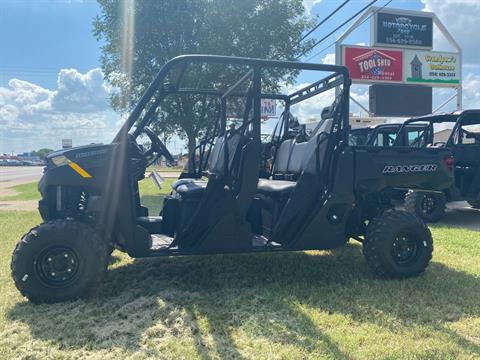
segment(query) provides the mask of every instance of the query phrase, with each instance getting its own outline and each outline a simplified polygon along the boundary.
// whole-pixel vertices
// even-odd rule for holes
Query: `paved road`
[[[0,182],[19,181],[26,182],[39,180],[42,174],[43,170],[42,166],[20,166],[18,167],[0,167]]]

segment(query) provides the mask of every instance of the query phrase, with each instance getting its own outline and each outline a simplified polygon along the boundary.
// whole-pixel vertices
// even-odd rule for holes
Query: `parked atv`
[[[318,249],[333,249],[342,246],[351,238],[361,241],[366,262],[376,275],[391,278],[416,276],[425,270],[431,258],[433,246],[430,231],[416,215],[387,208],[389,190],[396,188],[443,191],[451,185],[453,178],[448,162],[452,152],[443,148],[424,148],[410,149],[349,146],[349,91],[351,81],[346,68],[341,66],[206,55],[188,55],[175,58],[165,64],[111,143],[72,148],[51,154],[39,187],[42,197],[39,203],[39,210],[44,222],[29,231],[16,246],[11,262],[12,276],[19,291],[34,303],[65,301],[87,296],[98,286],[106,269],[112,246],[134,257],[173,256],[200,254],[272,252]],[[218,125],[200,144],[187,169],[172,186],[172,195],[165,198],[161,215],[151,214],[140,202],[138,183],[143,178],[147,166],[161,156],[172,162],[172,156],[163,142],[149,127],[159,111],[169,111],[162,103],[166,97],[186,97],[200,95],[216,99],[221,109]],[[279,144],[270,177],[259,179],[261,160],[261,98],[273,98],[285,103],[286,111],[312,97],[331,93],[332,97],[331,111],[322,128],[302,144],[288,138]],[[261,92],[272,81],[267,74],[302,70],[329,75],[291,94]],[[238,127],[228,126],[229,103],[232,98],[243,98],[243,117]],[[215,88],[195,88],[190,80],[210,70],[218,75],[218,81],[209,82]],[[239,72],[238,82],[224,83],[222,71]],[[150,148],[139,145],[139,139],[142,134],[150,139]]]

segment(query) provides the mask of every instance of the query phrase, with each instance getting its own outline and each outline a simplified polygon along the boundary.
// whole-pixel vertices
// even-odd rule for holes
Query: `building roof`
[[[417,65],[422,65],[422,63],[419,59],[417,55],[415,55],[411,62],[410,63],[410,64]]]

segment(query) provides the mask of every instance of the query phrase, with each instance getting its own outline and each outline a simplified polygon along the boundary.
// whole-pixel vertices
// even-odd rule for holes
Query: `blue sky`
[[[54,89],[56,85],[57,76],[60,69],[67,68],[75,68],[82,73],[99,66],[100,47],[98,43],[92,34],[92,18],[100,12],[96,1],[62,1],[10,0],[6,1],[0,0],[0,73],[0,86],[6,86],[11,77],[27,80],[47,88]]]
[[[108,142],[118,127],[120,117],[110,109],[107,98],[111,88],[103,80],[99,69],[100,45],[92,34],[92,18],[100,12],[96,1],[80,0],[0,0],[0,129],[0,152],[18,152],[47,147],[58,148],[62,137],[72,137],[75,145],[99,141]],[[465,107],[480,107],[480,46],[478,18],[480,11],[480,0],[393,0],[389,7],[417,10],[434,10],[464,48],[464,95]],[[312,35],[317,38],[322,37],[365,5],[369,1],[353,0]],[[309,16],[321,19],[340,4],[341,0],[303,0]],[[350,44],[369,43],[369,25],[367,22],[348,39]],[[309,61],[328,62],[333,60],[334,47],[330,47]],[[317,113],[321,104],[310,102],[301,111],[306,117]],[[329,45],[343,32],[343,28],[317,47],[307,58]],[[353,88],[355,96],[367,106],[367,95],[363,86]],[[435,102],[439,103],[449,96],[449,91],[436,91]],[[308,75],[298,79],[299,83],[309,81]],[[379,7],[388,0],[378,0]],[[175,144],[177,152],[182,144]],[[444,110],[453,110],[452,104]]]

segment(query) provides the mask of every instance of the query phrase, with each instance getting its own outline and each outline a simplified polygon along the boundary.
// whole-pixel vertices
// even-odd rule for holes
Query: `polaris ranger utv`
[[[376,125],[354,129],[350,130],[349,143],[352,146],[379,146],[384,147],[397,146],[426,147],[426,131],[429,125],[423,124],[412,124],[402,127],[402,123],[385,123]],[[388,196],[392,201],[392,206],[396,204],[403,204],[405,197],[409,191],[405,189],[391,189]],[[398,132],[402,128],[402,132]]]
[[[172,59],[164,65],[111,143],[104,145],[91,145],[60,151],[50,155],[39,187],[42,197],[38,207],[44,222],[32,229],[23,237],[14,250],[11,265],[13,279],[20,292],[34,303],[67,301],[88,295],[99,283],[106,269],[112,246],[134,257],[174,256],[200,254],[271,252],[318,249],[334,249],[343,245],[352,237],[363,242],[363,251],[367,264],[377,276],[396,278],[415,276],[424,271],[431,259],[433,246],[430,231],[419,218],[410,213],[386,209],[388,189],[401,187],[414,189],[443,190],[451,185],[453,176],[446,160],[450,158],[450,151],[442,148],[421,148],[406,152],[393,148],[349,147],[349,99],[350,79],[347,69],[341,66],[204,55],[187,55]],[[160,111],[168,111],[162,105],[166,97],[203,96],[217,99],[221,110],[218,125],[200,144],[190,166],[172,186],[172,194],[164,200],[162,214],[151,214],[140,203],[138,181],[143,179],[147,165],[161,155],[172,161],[171,153],[149,126]],[[326,92],[332,93],[332,105],[327,125],[302,144],[290,139],[282,142],[277,150],[274,177],[259,179],[261,160],[261,97],[278,99],[284,102],[287,110],[305,100]],[[272,80],[268,75],[306,70],[321,79],[290,94],[261,92]],[[233,98],[244,106],[241,125],[235,128],[228,126],[228,108]],[[214,69],[219,78],[207,88],[196,88],[201,72]],[[240,74],[236,83],[225,83],[221,74],[227,71]],[[146,148],[137,142],[143,133],[151,140],[151,146]],[[339,89],[338,97],[333,95],[335,88]]]
[[[452,151],[454,162],[454,183],[448,188],[440,192],[409,191],[405,197],[405,209],[415,213],[425,221],[439,221],[444,214],[447,201],[466,201],[474,208],[480,208],[480,110],[467,110],[450,114],[430,115],[407,120],[399,130],[399,134],[404,133],[407,128],[414,126],[425,126],[426,128],[422,135],[421,145],[431,148],[447,148]],[[449,124],[454,126],[447,139],[436,139],[434,125]],[[394,145],[403,145],[397,141]]]

